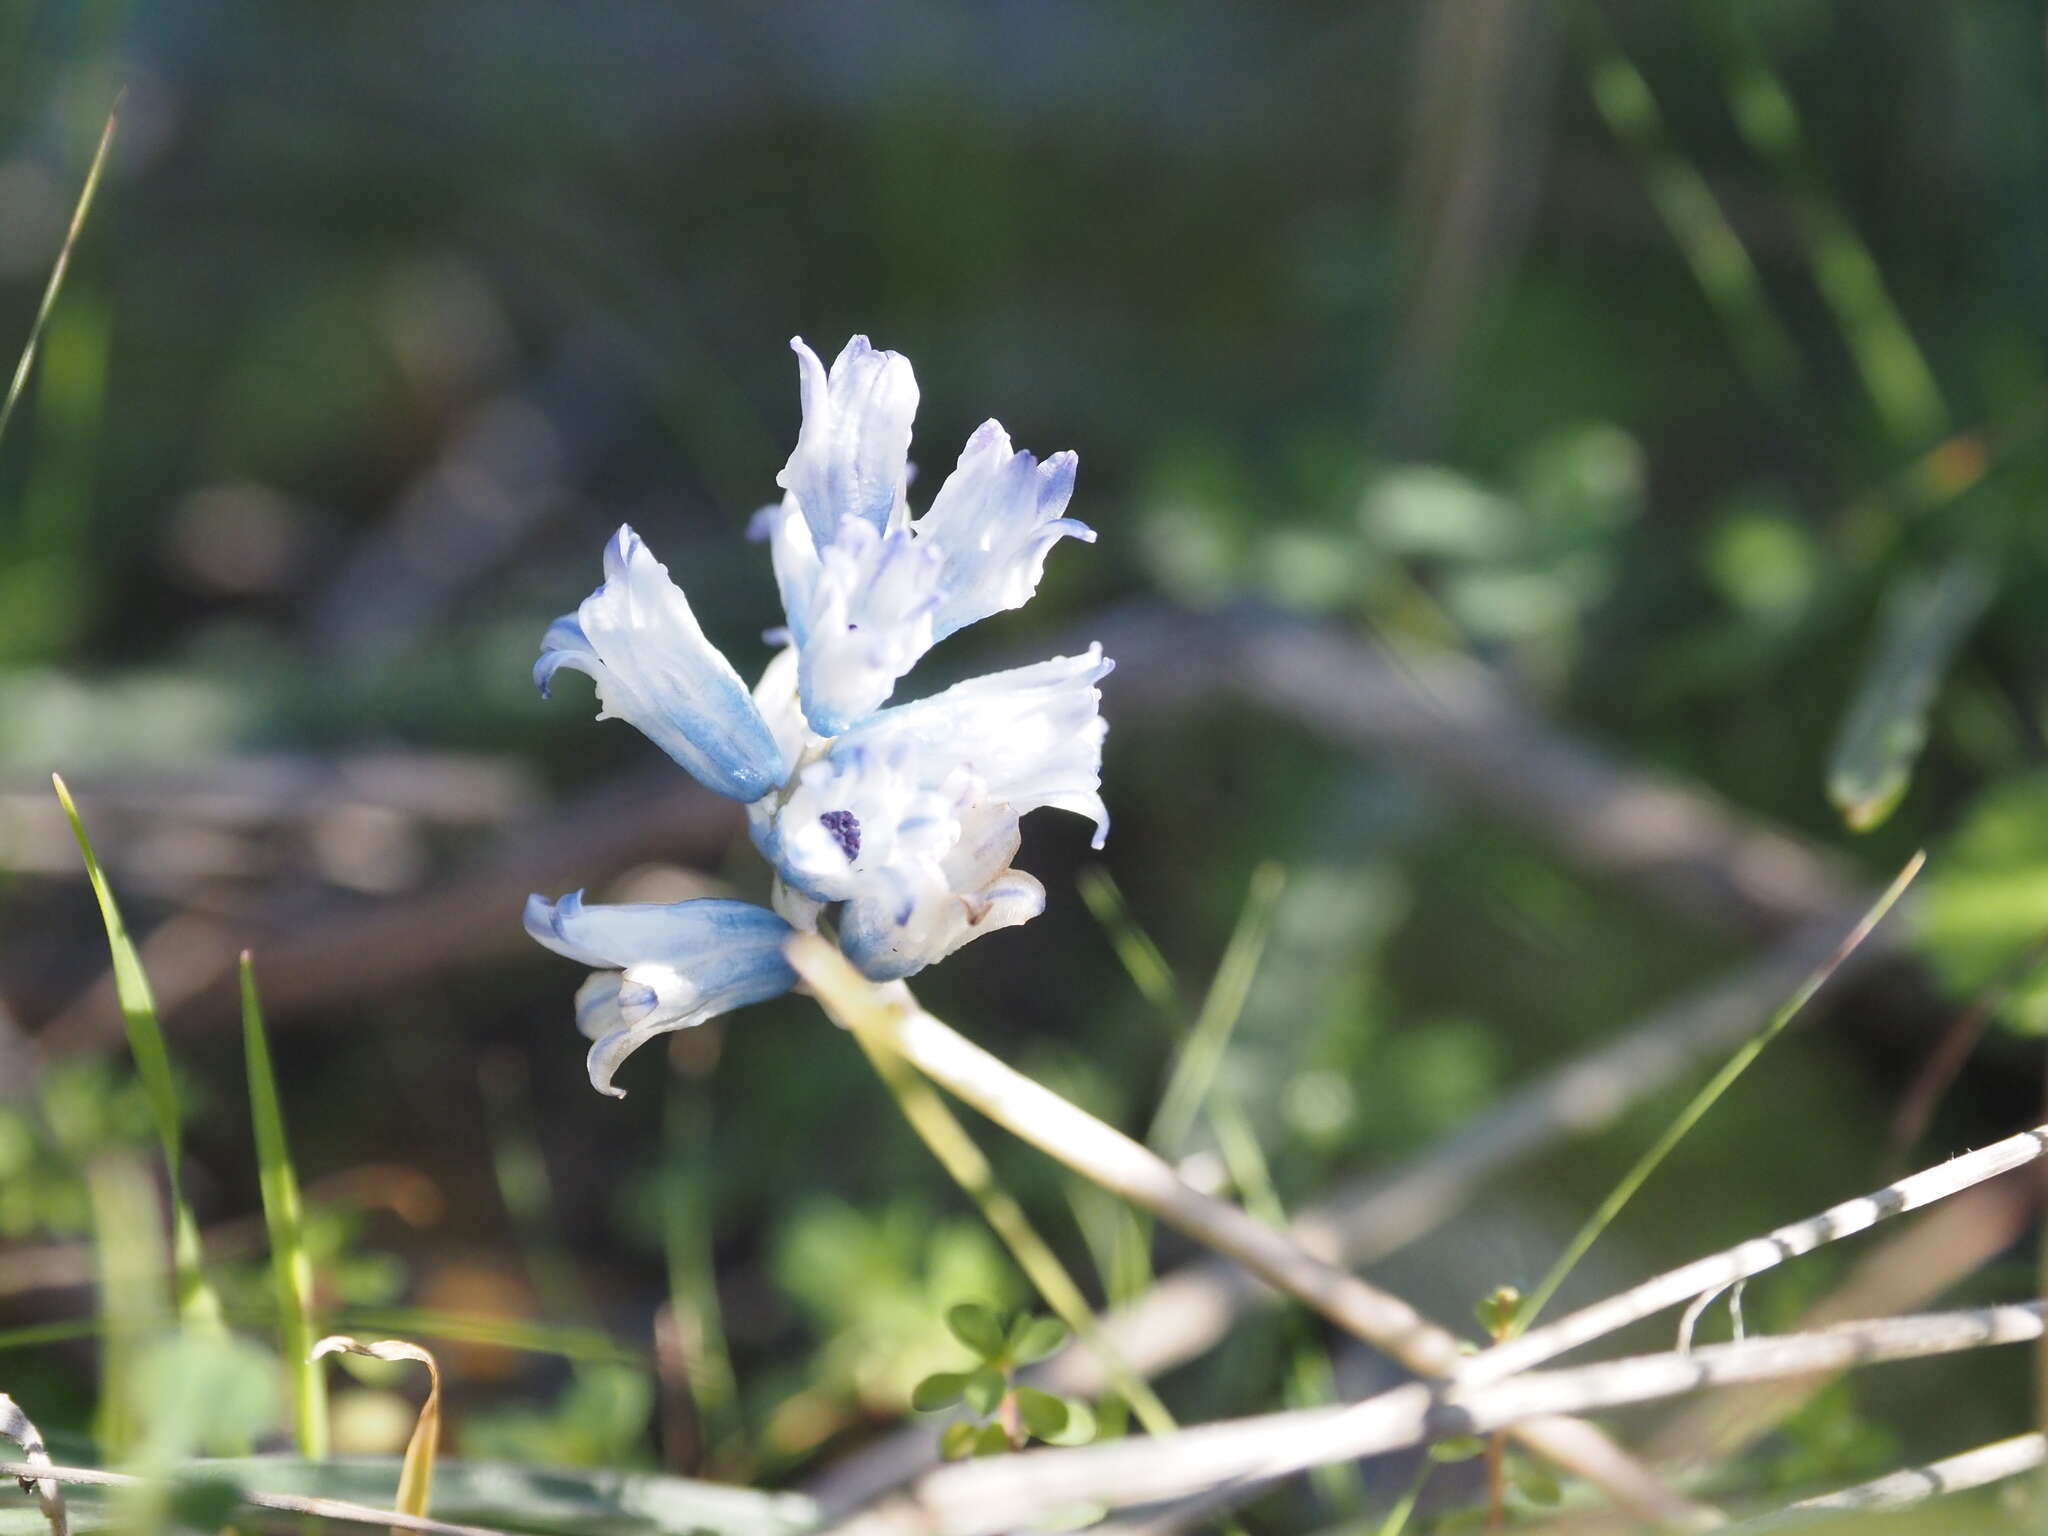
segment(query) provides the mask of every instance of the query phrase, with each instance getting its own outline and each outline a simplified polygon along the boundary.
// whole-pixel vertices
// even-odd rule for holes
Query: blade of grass
[[[75,836],[106,929],[117,996],[131,1049],[162,1144],[172,1205],[173,1245],[179,1315],[189,1324],[218,1332],[222,1329],[220,1301],[203,1274],[198,1229],[182,1192],[181,1115],[166,1044],[147,977],[64,779],[53,773],[53,785]]]
[[[1913,572],[1888,591],[1878,621],[1879,633],[1866,669],[1840,728],[1829,760],[1827,794],[1851,830],[1863,833],[1883,823],[1903,796],[1927,738],[1929,714],[1954,657],[1989,604],[1997,587],[1992,571],[1976,555],[1966,552],[1953,556],[1935,576]]]
[[[1078,888],[1090,912],[1110,940],[1117,955],[1137,989],[1170,1023],[1177,1038],[1182,1031],[1181,1007],[1172,970],[1147,932],[1136,922],[1121,891],[1106,869],[1096,865],[1082,871],[1077,880]]]
[[[722,1469],[747,1470],[748,1450],[735,1377],[725,1335],[712,1254],[712,1227],[708,1200],[700,1170],[710,1166],[711,1099],[694,1080],[676,1072],[664,1105],[663,1130],[665,1169],[664,1252],[671,1315],[679,1325],[686,1317],[693,1326],[687,1386],[703,1432],[706,1461]]]
[[[1160,1014],[1175,1039],[1188,1034],[1173,973],[1153,940],[1138,922],[1109,873],[1100,867],[1085,871],[1080,885],[1090,911],[1104,928],[1134,984]],[[1269,933],[1283,882],[1278,866],[1262,865],[1256,872],[1234,935],[1203,1004],[1202,1020],[1221,1020],[1218,1061],[1234,1028]],[[1213,1066],[1195,1106],[1207,1115],[1228,1174],[1252,1214],[1278,1228],[1287,1226],[1287,1216],[1255,1132],[1235,1100],[1215,1086]],[[1314,1327],[1299,1313],[1287,1318],[1290,1349],[1288,1378],[1292,1399],[1303,1406],[1336,1400],[1335,1368]],[[1334,1507],[1349,1511],[1362,1506],[1365,1491],[1362,1472],[1348,1464],[1316,1470],[1317,1483]],[[1116,1201],[1124,1229],[1143,1248],[1149,1247],[1150,1223]],[[1155,1121],[1153,1146],[1165,1153]]]
[[[1897,448],[1924,448],[1948,430],[1949,414],[1935,376],[1886,286],[1879,263],[1831,191],[1819,161],[1806,139],[1795,101],[1771,65],[1770,58],[1736,6],[1695,6],[1695,13],[1720,44],[1725,70],[1723,83],[1736,126],[1753,153],[1773,169],[1792,195],[1794,212],[1816,284],[1835,321],[1880,419]]]
[[[0,1352],[34,1347],[95,1336],[103,1331],[104,1323],[99,1317],[57,1320],[0,1331]]]
[[[1587,86],[1606,127],[1634,158],[1647,193],[1759,393],[1778,404],[1796,406],[1801,416],[1813,415],[1797,344],[1771,301],[1748,250],[1704,176],[1672,146],[1660,108],[1646,79],[1621,49],[1595,4],[1575,7],[1576,35],[1586,59]]]
[[[1243,908],[1195,1024],[1177,1058],[1146,1140],[1150,1146],[1168,1159],[1178,1155],[1201,1113],[1240,1018],[1268,938],[1286,878],[1281,866],[1268,862],[1255,869]]]
[[[339,1320],[343,1325],[361,1330],[411,1334],[453,1342],[491,1346],[515,1352],[550,1355],[574,1362],[603,1363],[647,1367],[647,1357],[599,1329],[538,1323],[425,1309],[398,1307],[352,1307],[344,1310]]]
[[[5,433],[33,368],[35,356],[68,269],[69,262],[93,202],[118,126],[124,91],[118,95],[105,124],[71,220],[10,383],[4,402],[0,402],[0,440],[4,440]]]
[[[300,1192],[291,1156],[250,954],[246,949],[239,958],[246,1067],[264,1213],[270,1241],[272,1273],[279,1317],[280,1344],[291,1384],[296,1445],[304,1458],[317,1461],[327,1457],[329,1442],[325,1373],[310,1359],[314,1341],[312,1264],[305,1247]]]
[[[1510,1337],[1527,1329],[1579,1262],[1668,1155],[1773,1040],[1796,1018],[1842,964],[1865,940],[1904,893],[1925,863],[1925,852],[1915,854],[1830,955],[1816,967],[1755,1035],[1738,1049],[1666,1127],[1626,1173],[1565,1248],[1544,1278],[1526,1297],[1516,1315]]]
[[[132,1162],[112,1156],[99,1159],[86,1172],[94,1234],[94,1250],[98,1271],[101,1386],[94,1435],[107,1453],[118,1458],[138,1450],[142,1441],[136,1377],[139,1359],[160,1327],[165,1307],[159,1287],[164,1272],[159,1208],[150,1182]]]

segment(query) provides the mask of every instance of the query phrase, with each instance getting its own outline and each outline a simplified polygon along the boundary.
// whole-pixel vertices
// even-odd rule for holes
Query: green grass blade
[[[1926,854],[1917,852],[1828,958],[1813,970],[1790,997],[1751,1039],[1741,1046],[1669,1124],[1627,1172],[1575,1236],[1539,1284],[1525,1298],[1515,1318],[1512,1333],[1524,1332],[1554,1295],[1578,1263],[1667,1156],[1774,1039],[1797,1016],[1898,901],[1923,866]]]
[[[296,1444],[302,1456],[318,1461],[328,1455],[329,1439],[325,1373],[309,1356],[318,1333],[313,1323],[313,1271],[304,1242],[302,1205],[268,1045],[251,955],[244,950],[239,961],[246,1068],[264,1214],[270,1242],[272,1271],[279,1318],[280,1345],[290,1382]]]
[[[74,832],[107,934],[117,997],[131,1049],[161,1141],[170,1185],[179,1314],[187,1321],[216,1331],[222,1327],[220,1302],[203,1275],[197,1227],[181,1191],[181,1117],[166,1044],[147,977],[69,791],[61,776],[52,774],[54,788]]]
[[[1804,406],[1807,388],[1798,348],[1765,289],[1753,260],[1704,175],[1672,146],[1659,105],[1646,79],[1616,43],[1597,7],[1587,3],[1576,8],[1576,35],[1586,60],[1588,90],[1607,127],[1634,158],[1648,195],[1733,346],[1738,359],[1760,393],[1780,404],[1795,398]]]
[[[118,96],[103,130],[65,238],[61,246],[0,411],[0,440],[4,436],[33,368],[35,356],[68,269],[69,261],[93,203],[118,126],[121,100]]]
[[[105,1329],[103,1320],[96,1317],[64,1319],[0,1330],[0,1352],[37,1347],[97,1336]]]
[[[1697,6],[1696,10],[1721,43],[1725,67],[1724,83],[1734,121],[1753,154],[1770,166],[1789,192],[1814,281],[1834,319],[1866,391],[1894,445],[1908,449],[1925,447],[1948,430],[1949,414],[1933,372],[1886,285],[1878,262],[1830,189],[1819,160],[1807,140],[1796,105],[1765,50],[1735,6]]]
[[[1167,1019],[1177,1036],[1181,1028],[1180,1004],[1170,966],[1151,938],[1135,921],[1118,886],[1106,870],[1097,865],[1081,871],[1076,884],[1090,912],[1109,938],[1117,956],[1142,996]]]
[[[1265,862],[1254,871],[1244,907],[1193,1028],[1175,1063],[1146,1141],[1155,1151],[1170,1159],[1177,1155],[1202,1111],[1246,1001],[1270,932],[1286,876],[1279,865]]]
[[[111,1456],[119,1459],[140,1450],[145,1428],[139,1414],[138,1365],[151,1340],[159,1336],[166,1309],[162,1286],[161,1215],[153,1182],[134,1161],[107,1155],[87,1169],[97,1271],[100,1386],[94,1437]]]
[[[1853,831],[1867,831],[1884,822],[1904,794],[1927,737],[1929,715],[1941,683],[1956,654],[1990,602],[1996,585],[1992,571],[1973,554],[1956,555],[1933,577],[1914,572],[1888,592],[1880,617],[1878,638],[1866,670],[1837,735],[1828,768],[1827,794]]]

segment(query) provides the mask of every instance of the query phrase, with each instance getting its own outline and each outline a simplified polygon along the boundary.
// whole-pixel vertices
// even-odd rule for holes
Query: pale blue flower
[[[552,903],[537,894],[528,898],[523,920],[530,936],[556,952],[597,969],[577,993],[577,1026],[591,1042],[587,1063],[591,1083],[602,1093],[622,1098],[611,1077],[627,1056],[655,1035],[695,1026],[727,1011],[789,991],[797,979],[782,954],[792,928],[774,912],[742,901],[706,898],[667,904],[586,905],[576,891]]]
[[[805,415],[799,446],[780,479],[790,493],[781,507],[763,509],[754,526],[767,533],[790,636],[799,651],[799,693],[806,722],[818,735],[837,736],[882,705],[931,645],[975,621],[1024,604],[1037,589],[1049,548],[1062,537],[1096,538],[1087,525],[1062,516],[1073,489],[1077,458],[1067,451],[1040,464],[1030,453],[1015,451],[1005,430],[992,419],[976,431],[924,516],[911,523],[903,497],[910,422],[918,394],[908,360],[875,351],[856,336],[826,376],[814,353],[797,340]],[[854,467],[835,476],[829,471],[834,446]],[[837,509],[836,519],[817,510],[821,501]]]
[[[864,335],[851,338],[828,371],[800,337],[790,342],[798,358],[803,419],[797,445],[776,481],[795,499],[819,548],[835,542],[842,519],[853,518],[881,532],[903,519],[911,425],[919,397],[910,363],[898,354],[873,349]]]
[[[997,612],[1019,608],[1036,592],[1048,551],[1059,538],[1071,536],[1092,544],[1097,536],[1086,524],[1062,516],[1074,488],[1077,458],[1072,452],[1057,453],[1041,464],[1029,452],[1013,451],[1007,432],[992,419],[972,434],[957,466],[914,527],[920,543],[940,556],[939,602],[933,625],[935,639],[942,639],[961,628]]]
[[[704,636],[684,595],[630,527],[622,526],[604,551],[605,582],[571,614],[557,620],[546,633],[533,676],[544,695],[555,672],[565,667],[585,672],[595,680],[603,718],[622,718],[639,729],[708,789],[747,803],[778,787],[788,769],[747,688],[727,660]]]
[[[797,446],[777,480],[787,494],[755,520],[769,541],[788,639],[751,694],[700,631],[683,594],[628,528],[605,551],[606,584],[547,633],[535,677],[543,685],[565,665],[594,676],[605,716],[628,719],[708,787],[747,803],[751,835],[776,872],[771,910],[729,900],[586,908],[578,896],[528,902],[527,927],[543,944],[598,968],[577,993],[577,1025],[591,1040],[590,1077],[607,1094],[617,1065],[644,1040],[784,990],[795,982],[780,948],[792,931],[828,929],[861,972],[877,980],[909,976],[983,934],[1029,921],[1045,908],[1045,888],[1014,865],[1022,815],[1048,805],[1089,817],[1100,848],[1109,824],[1098,786],[1104,733],[1097,685],[1112,667],[1099,648],[967,681],[916,702],[888,705],[898,685],[933,644],[966,625],[1029,600],[1040,581],[1048,549],[1063,536],[1093,542],[1093,531],[1064,515],[1076,473],[1071,452],[1037,461],[991,420],[975,432],[924,516],[912,521],[906,498],[910,430],[919,394],[910,363],[855,336],[828,370],[797,340],[804,417]]]
[[[1042,910],[1044,895],[1036,881],[1007,867],[1018,846],[1017,819],[1042,805],[1068,809],[1093,819],[1099,848],[1109,821],[1098,791],[1104,723],[1099,717],[1099,681],[1113,665],[1093,646],[1088,653],[970,680],[919,702],[888,708],[820,747],[782,793],[751,808],[750,825],[757,844],[789,887],[815,903],[844,903],[841,943],[858,967],[879,980],[910,974],[985,932],[1025,921]],[[763,702],[771,720],[778,712],[772,700]]]

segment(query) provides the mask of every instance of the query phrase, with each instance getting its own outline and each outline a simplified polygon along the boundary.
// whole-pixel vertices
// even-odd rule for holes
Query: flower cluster
[[[1104,726],[1096,685],[1112,666],[1099,649],[970,680],[915,702],[890,705],[896,686],[934,644],[968,624],[1026,602],[1036,590],[1049,548],[1064,536],[1093,542],[1093,530],[1063,515],[1074,485],[1074,454],[1037,461],[991,420],[977,430],[922,517],[910,516],[908,451],[918,391],[909,361],[855,336],[828,369],[797,340],[803,419],[797,445],[777,479],[784,498],[757,514],[753,531],[768,542],[787,623],[780,650],[751,691],[700,628],[683,593],[633,530],[623,526],[605,549],[603,586],[547,630],[534,676],[543,692],[564,667],[592,677],[604,717],[629,721],[707,788],[746,804],[752,840],[776,870],[771,909],[722,898],[663,904],[585,905],[580,894],[528,900],[525,927],[541,944],[596,969],[576,995],[592,1085],[610,1095],[617,1066],[644,1041],[790,989],[796,981],[782,954],[787,937],[829,921],[847,958],[876,981],[907,977],[984,933],[1026,922],[1044,909],[1044,887],[1013,865],[1021,815],[1051,805],[1092,818],[1099,848],[1109,824],[1098,790]]]

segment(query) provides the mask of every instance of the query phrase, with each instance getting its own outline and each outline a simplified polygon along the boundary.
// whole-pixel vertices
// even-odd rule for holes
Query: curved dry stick
[[[906,1060],[949,1092],[1084,1177],[1240,1263],[1271,1284],[1424,1377],[1446,1378],[1462,1357],[1462,1341],[1400,1299],[1309,1252],[1285,1232],[1192,1188],[1157,1154],[1003,1063],[924,1010],[903,983],[876,984],[859,975],[836,948],[816,934],[798,934],[787,943],[788,958],[834,1021]],[[1662,1525],[1696,1529],[1721,1522],[1718,1515],[1673,1493],[1590,1425],[1528,1424],[1517,1431],[1528,1446]]]
[[[1551,1372],[1535,1372],[1471,1390],[1413,1383],[1347,1407],[1300,1410],[1204,1425],[1169,1437],[1117,1442],[1075,1449],[1036,1451],[940,1469],[923,1477],[905,1505],[847,1530],[925,1530],[941,1536],[989,1536],[1079,1504],[1151,1504],[1292,1475],[1311,1467],[1445,1439],[1546,1422],[1561,1413],[1578,1414],[1637,1404],[1739,1383],[1766,1381],[2036,1340],[2043,1332],[2040,1302],[1859,1322],[1810,1333],[1711,1346],[1686,1354],[1670,1352]]]
[[[1287,1230],[1302,1247],[1356,1269],[1378,1262],[1437,1228],[1506,1168],[1558,1141],[1606,1129],[1634,1104],[1712,1054],[1741,1042],[1829,951],[1858,913],[1847,911],[1805,929],[1756,961],[1668,1003],[1609,1042],[1536,1078],[1471,1124],[1385,1173],[1355,1181],[1298,1214]],[[1101,1319],[1104,1336],[1133,1370],[1152,1377],[1200,1355],[1226,1335],[1239,1313],[1270,1301],[1273,1293],[1229,1259],[1210,1257],[1189,1262],[1162,1276],[1143,1297]],[[829,1467],[808,1486],[828,1508],[851,1510],[928,1469],[938,1460],[932,1434],[912,1425]],[[1057,1393],[1097,1396],[1110,1387],[1090,1355],[1073,1349],[1046,1363],[1034,1383]],[[1881,929],[1843,968],[1865,966],[1893,940]]]
[[[1919,1209],[2039,1159],[2048,1149],[2048,1125],[2026,1131],[1725,1250],[1680,1267],[1479,1354],[1461,1365],[1454,1378],[1461,1387],[1475,1387],[1509,1377],[1690,1299],[1707,1296],[1841,1238],[1870,1229],[1885,1219]]]
[[[25,1459],[26,1474],[16,1473],[24,1492],[33,1492],[54,1536],[68,1536],[68,1517],[60,1485],[48,1474],[51,1463],[39,1432],[20,1407],[7,1394],[0,1394],[0,1435],[20,1445]]]
[[[1914,1468],[1905,1469],[1828,1494],[1813,1497],[1729,1528],[1729,1536],[1774,1531],[1847,1512],[1894,1511],[2024,1474],[2040,1467],[2048,1456],[2048,1438],[2037,1432],[2013,1437]]]

